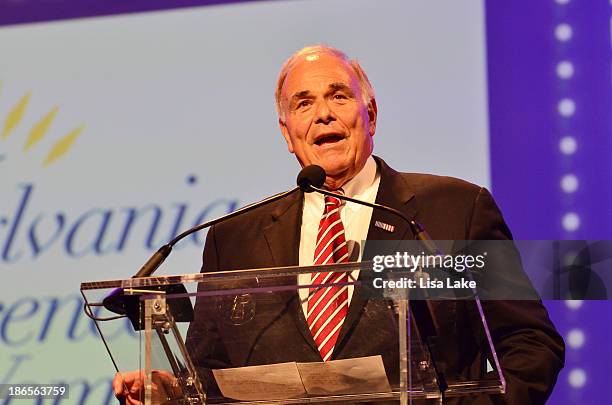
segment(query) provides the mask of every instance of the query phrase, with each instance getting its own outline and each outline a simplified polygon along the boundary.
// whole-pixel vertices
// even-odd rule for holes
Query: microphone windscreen
[[[317,165],[310,165],[303,168],[300,172],[297,178],[297,183],[300,188],[305,192],[310,192],[314,191],[311,187],[321,188],[325,182],[326,174],[323,168]]]

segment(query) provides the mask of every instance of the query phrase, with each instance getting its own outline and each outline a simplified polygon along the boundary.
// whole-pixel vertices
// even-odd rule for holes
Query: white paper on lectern
[[[303,385],[295,362],[276,364],[212,370],[221,392],[226,397],[241,400],[262,400],[285,399],[305,396],[306,393]]]
[[[338,395],[391,392],[391,388],[388,382],[381,355],[368,357],[338,360],[326,362],[298,363],[294,362],[236,368],[212,370],[223,397],[241,400],[269,400],[294,398],[308,395]]]
[[[297,366],[305,388],[309,395],[340,395],[372,393],[392,392],[387,378],[381,355],[368,357],[345,359],[325,362],[307,363],[298,363]]]

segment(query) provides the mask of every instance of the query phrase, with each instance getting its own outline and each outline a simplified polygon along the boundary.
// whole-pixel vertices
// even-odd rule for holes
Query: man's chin
[[[324,167],[326,174],[326,178],[325,185],[327,188],[334,189],[340,188],[354,176],[350,168],[344,167],[341,168],[335,167],[329,170]]]
[[[331,164],[319,163],[319,167],[320,166],[324,169],[327,176],[330,177],[337,177],[345,175],[350,169],[350,168],[345,165]]]

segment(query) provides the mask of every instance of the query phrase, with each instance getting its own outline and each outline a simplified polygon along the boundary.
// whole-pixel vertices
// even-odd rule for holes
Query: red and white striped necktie
[[[307,323],[323,360],[329,361],[348,310],[348,286],[344,285],[310,289],[307,310]],[[323,216],[320,222],[314,254],[314,265],[321,265],[348,262],[349,253],[344,230],[340,215],[342,201],[335,197],[325,196],[325,204]],[[335,272],[312,273],[311,284],[341,283],[348,282],[348,273]]]

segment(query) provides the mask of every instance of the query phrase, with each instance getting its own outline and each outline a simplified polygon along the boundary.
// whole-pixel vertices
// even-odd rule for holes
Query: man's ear
[[[294,150],[290,136],[285,122],[284,122],[279,118],[278,123],[279,121],[279,126],[282,134],[287,144],[288,150],[290,153],[294,153]]]
[[[374,136],[374,135],[376,131],[377,113],[377,106],[376,101],[373,97],[368,104],[367,108],[369,123],[369,132],[370,136]]]

